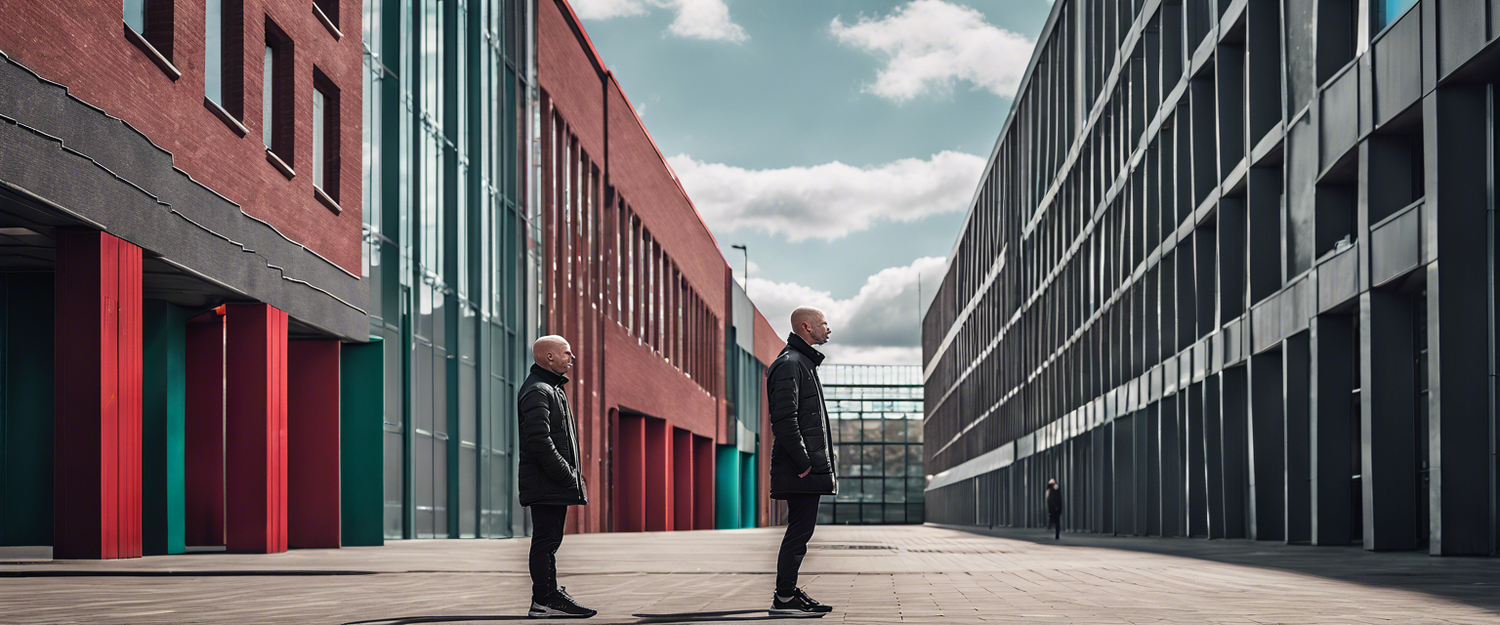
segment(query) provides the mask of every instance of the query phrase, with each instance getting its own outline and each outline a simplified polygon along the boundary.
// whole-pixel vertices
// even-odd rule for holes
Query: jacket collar
[[[555,373],[534,363],[531,367],[531,374],[537,376],[547,383],[554,386],[560,386],[567,383],[569,379],[566,376]]]
[[[817,350],[798,335],[791,333],[787,340],[787,346],[801,353],[813,362],[814,367],[818,366],[824,360],[825,355]]]

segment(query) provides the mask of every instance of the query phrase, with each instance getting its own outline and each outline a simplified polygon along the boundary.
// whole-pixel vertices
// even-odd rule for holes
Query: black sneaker
[[[820,603],[813,599],[800,589],[795,589],[790,597],[784,596],[778,592],[773,595],[773,604],[768,613],[772,616],[778,616],[800,618],[817,618],[825,615],[832,611],[832,607]]]
[[[529,618],[588,618],[596,615],[597,611],[579,605],[570,595],[565,592],[565,588],[560,588],[541,600],[534,599],[528,613]]]

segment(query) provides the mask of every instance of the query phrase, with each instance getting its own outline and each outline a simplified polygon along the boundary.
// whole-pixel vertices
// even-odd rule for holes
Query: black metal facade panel
[[[272,304],[313,329],[347,340],[366,341],[368,288],[362,279],[343,270],[276,231],[271,225],[246,215],[238,205],[198,183],[172,165],[172,157],[119,119],[68,95],[64,86],[48,82],[0,55],[0,181],[45,204],[50,204],[80,225],[101,228],[135,244],[197,278],[245,298]]]
[[[1495,402],[1488,391],[1497,334],[1495,304],[1484,297],[1496,279],[1493,176],[1499,169],[1500,47],[1491,39],[1491,0],[1417,0],[1414,6],[1370,3],[1370,24],[1359,24],[1358,4],[1321,1],[1146,3],[1121,22],[1109,20],[1122,5],[1101,0],[1059,0],[1052,24],[1034,53],[1043,58],[1064,41],[1078,41],[1074,80],[1023,81],[1009,124],[1001,134],[938,294],[924,320],[928,471],[966,477],[941,480],[928,497],[929,521],[965,523],[965,515],[1016,525],[1036,525],[1040,503],[1030,481],[1058,472],[1071,481],[1069,505],[1086,512],[1065,521],[1074,530],[1365,545],[1369,549],[1427,549],[1436,554],[1491,554],[1497,544],[1495,465]],[[980,469],[971,461],[1038,435],[1048,443],[1004,466]],[[1069,84],[1079,108],[1055,106],[1057,84]],[[977,268],[1005,267],[988,283]],[[1049,100],[1033,90],[1050,84]],[[975,303],[1001,300],[993,311]]]
[[[1417,102],[1422,92],[1421,69],[1421,11],[1411,11],[1386,30],[1372,45],[1372,63],[1374,67],[1374,99],[1375,119],[1377,126],[1385,123]]]

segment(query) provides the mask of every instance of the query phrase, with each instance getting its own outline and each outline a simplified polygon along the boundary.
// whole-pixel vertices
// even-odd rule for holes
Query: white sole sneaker
[[[573,614],[539,605],[533,604],[528,613],[529,618],[539,619],[562,618],[582,619],[594,616],[594,614],[581,615],[579,614]]]

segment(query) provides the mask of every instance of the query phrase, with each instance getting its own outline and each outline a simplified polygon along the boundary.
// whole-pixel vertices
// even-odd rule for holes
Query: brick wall
[[[579,420],[584,469],[591,503],[569,518],[569,531],[607,531],[616,528],[640,491],[610,480],[625,473],[617,470],[620,413],[663,420],[670,426],[710,440],[722,440],[726,402],[724,398],[725,322],[729,309],[729,267],[713,237],[564,0],[542,0],[537,6],[538,81],[542,94],[542,217],[548,331],[568,338],[581,358],[570,387]],[[681,323],[645,326],[647,306],[658,302],[670,310],[682,309]],[[653,283],[667,287],[650,292],[641,287],[647,267],[667,278]],[[630,242],[635,240],[638,262],[629,263]]]
[[[173,154],[173,165],[240,206],[246,214],[270,223],[283,234],[355,275],[360,273],[362,115],[361,94],[361,7],[358,0],[342,0],[339,40],[314,15],[312,2],[300,0],[243,0],[243,72],[243,124],[249,132],[241,137],[204,104],[205,3],[176,0],[173,5],[170,60],[182,75],[174,81],[125,36],[121,0],[70,0],[66,2],[37,2],[33,0],[0,0],[0,51],[48,80],[64,85],[72,95],[130,124],[159,146]],[[288,179],[266,160],[262,139],[262,58],[267,16],[295,42],[294,62],[295,178]],[[312,98],[314,65],[339,88],[340,141],[339,202],[343,212],[336,214],[314,198],[312,179]]]

